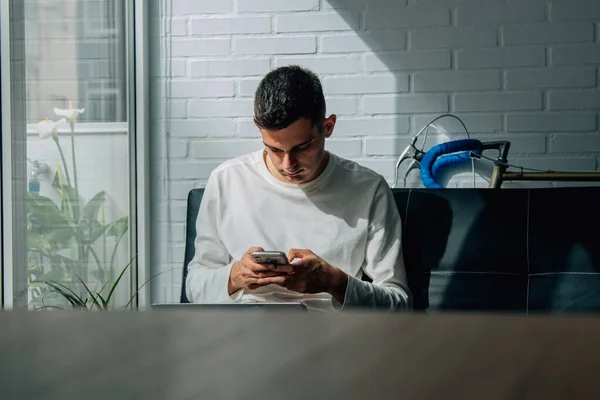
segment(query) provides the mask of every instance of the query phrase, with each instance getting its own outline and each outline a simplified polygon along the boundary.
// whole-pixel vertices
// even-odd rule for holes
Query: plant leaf
[[[111,226],[110,224],[106,225],[102,225],[97,221],[88,222],[87,220],[81,220],[78,227],[80,232],[80,237],[84,242],[85,244],[90,245],[100,238]]]
[[[52,282],[48,281],[47,284],[54,289],[54,291],[61,295],[71,303],[73,307],[78,308],[85,308],[85,303],[79,295],[78,295],[69,288],[63,285],[58,282]]]
[[[61,213],[58,207],[50,198],[33,193],[27,191],[27,206],[29,219],[33,225],[36,225],[46,229],[50,227],[54,229],[69,227],[70,225],[66,218]]]
[[[180,267],[174,267],[160,272],[152,276],[141,285],[137,290],[131,297],[129,301],[123,308],[124,309],[125,309],[131,304],[133,300],[138,294],[143,287],[152,280],[158,276],[162,274],[173,270]]]
[[[117,220],[111,224],[110,223],[110,227],[107,232],[107,236],[112,236],[116,237],[118,242],[123,236],[124,236],[128,229],[128,217],[126,216]]]
[[[115,290],[119,282],[127,269],[132,263],[137,256],[137,255],[133,257],[123,269],[115,282],[112,286],[106,299],[109,303]]]
[[[27,242],[28,250],[33,251],[41,251],[43,248],[43,243],[41,235],[35,232],[28,231],[27,236]]]
[[[102,308],[96,299],[96,298],[94,295],[95,292],[92,292],[85,283],[78,275],[77,278],[81,283],[83,285],[92,301],[100,311]]]
[[[59,249],[55,251],[53,251],[53,254],[62,257],[66,259],[75,261],[79,261],[78,243],[77,242],[73,237],[69,242],[67,247]]]
[[[105,271],[102,269],[96,269],[98,270],[91,271],[91,275],[99,281],[104,281],[105,277]],[[102,291],[102,290],[103,289],[99,290]],[[105,284],[106,286],[106,283]]]
[[[77,191],[72,187],[64,185],[56,189],[61,196],[62,201],[61,204],[61,210],[64,216],[74,225],[78,223],[80,219],[80,207],[78,195]]]
[[[83,209],[82,218],[84,220],[91,221],[89,222],[97,221],[100,208],[106,200],[106,191],[101,191],[95,195],[92,199],[90,199]]]
[[[73,237],[77,235],[74,229],[70,227],[65,228],[61,228],[52,230],[44,235],[44,239],[50,242],[59,243],[66,243]]]
[[[46,273],[36,280],[31,282],[31,284],[40,283],[47,283],[48,281],[55,282],[59,282],[64,281],[67,279],[67,275],[63,270],[59,268],[55,268]]]

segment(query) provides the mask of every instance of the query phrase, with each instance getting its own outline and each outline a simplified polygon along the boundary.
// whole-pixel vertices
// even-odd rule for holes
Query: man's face
[[[297,184],[309,182],[317,177],[323,170],[325,158],[325,139],[331,135],[336,121],[336,116],[332,115],[325,119],[322,129],[317,126],[313,126],[308,119],[302,118],[296,121],[286,128],[279,130],[260,129],[261,134],[265,145],[268,159],[267,165],[271,164],[270,169],[273,175],[284,182]]]

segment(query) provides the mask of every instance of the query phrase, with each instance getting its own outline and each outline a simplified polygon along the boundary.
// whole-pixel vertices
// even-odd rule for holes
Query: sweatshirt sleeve
[[[381,177],[370,212],[371,217],[364,264],[362,269],[373,281],[372,283],[363,281],[352,276],[349,277],[342,309],[349,307],[362,307],[398,310],[412,310],[412,295],[407,285],[401,242],[401,221],[393,195],[385,180]]]
[[[231,303],[240,299],[242,295],[241,290],[230,296],[228,292],[228,282],[230,272],[233,262],[228,251],[220,239],[218,228],[218,224],[220,216],[220,207],[219,185],[213,173],[207,183],[201,203],[196,223],[195,256],[189,264],[186,282],[186,294],[191,303]]]

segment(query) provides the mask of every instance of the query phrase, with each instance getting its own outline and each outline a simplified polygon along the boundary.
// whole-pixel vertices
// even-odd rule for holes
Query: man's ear
[[[337,117],[335,114],[331,114],[329,117],[325,118],[323,125],[323,128],[325,135],[326,138],[329,138],[332,134],[336,123]]]

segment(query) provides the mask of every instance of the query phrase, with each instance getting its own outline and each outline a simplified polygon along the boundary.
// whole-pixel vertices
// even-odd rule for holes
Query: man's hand
[[[243,255],[241,259],[233,264],[230,273],[228,284],[228,293],[231,295],[241,289],[246,289],[253,290],[259,287],[270,284],[269,278],[278,277],[286,275],[293,270],[291,266],[280,266],[276,271],[273,266],[256,263],[251,256],[251,253],[255,251],[265,251],[260,247],[252,247]]]
[[[324,292],[329,293],[340,303],[344,304],[345,293],[348,281],[348,276],[341,270],[330,265],[311,251],[304,249],[293,249],[289,251],[288,259],[292,262],[295,258],[300,260],[292,264],[269,266],[270,271],[282,273],[278,276],[265,278],[266,281],[279,285],[293,291],[301,293],[319,293]]]

